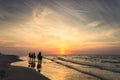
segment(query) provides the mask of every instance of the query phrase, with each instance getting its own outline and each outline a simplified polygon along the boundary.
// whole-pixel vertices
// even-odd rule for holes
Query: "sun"
[[[62,55],[65,54],[64,49],[61,49],[61,53]]]
[[[64,51],[61,51],[61,54],[64,54]]]

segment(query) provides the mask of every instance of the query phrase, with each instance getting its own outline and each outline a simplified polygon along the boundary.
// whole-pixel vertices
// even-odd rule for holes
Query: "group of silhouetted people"
[[[36,57],[35,53],[30,52],[28,58],[29,56],[29,65],[28,66],[32,68],[36,68],[35,67],[37,68],[38,72],[40,72],[42,63],[42,56],[40,51],[37,56],[37,60],[38,64],[37,62],[37,67],[36,67],[36,63],[35,59],[36,61]]]

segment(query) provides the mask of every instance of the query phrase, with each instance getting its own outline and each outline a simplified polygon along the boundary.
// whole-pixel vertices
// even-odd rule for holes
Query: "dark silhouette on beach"
[[[37,62],[38,60],[37,65],[38,66],[34,65],[36,64],[35,58],[36,60],[36,56],[35,53],[29,53],[29,57],[28,55],[29,59],[29,63],[28,67],[33,68],[35,68],[35,66],[37,67],[37,71],[40,72],[41,70],[42,60],[42,56],[40,51],[37,56]]]
[[[42,56],[40,51],[37,56],[38,62],[37,67],[39,73],[41,70],[42,60]]]
[[[35,68],[35,61],[36,57],[35,53],[29,53],[29,63],[28,67]]]

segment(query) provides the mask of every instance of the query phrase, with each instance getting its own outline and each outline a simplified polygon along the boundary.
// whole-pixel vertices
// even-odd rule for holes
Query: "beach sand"
[[[0,55],[0,80],[51,80],[49,79],[43,75],[37,72],[33,69],[27,68],[25,67],[15,66],[9,65],[14,62],[20,61],[21,60],[17,58],[19,57],[12,55]]]

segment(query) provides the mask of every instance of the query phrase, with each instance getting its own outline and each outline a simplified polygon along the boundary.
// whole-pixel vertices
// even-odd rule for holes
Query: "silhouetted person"
[[[35,61],[36,57],[35,53],[33,53],[33,61]]]
[[[32,68],[35,68],[35,60],[36,58],[35,53],[29,53],[29,65],[28,66]]]
[[[37,67],[39,73],[41,68],[42,62],[42,56],[40,51],[37,56],[38,62]]]
[[[41,52],[39,52],[38,56],[37,54],[38,62],[39,63],[41,64],[42,63],[42,59]]]
[[[34,52],[33,55],[33,65],[32,63],[33,67],[31,68],[35,68],[35,62],[36,56]]]
[[[32,59],[32,53],[30,51],[28,58],[29,56],[29,63],[28,61],[29,65],[27,66],[31,67]]]

